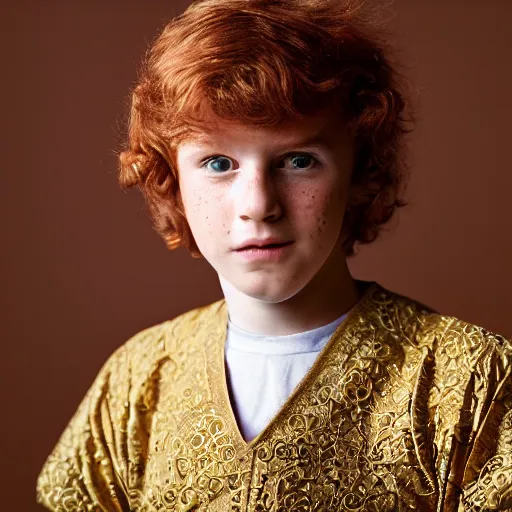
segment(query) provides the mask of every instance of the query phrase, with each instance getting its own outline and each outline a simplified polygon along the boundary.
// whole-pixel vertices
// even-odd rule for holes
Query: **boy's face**
[[[271,128],[259,128],[216,119],[210,130],[201,137],[188,140],[178,146],[176,156],[178,167],[180,191],[187,219],[198,248],[220,277],[243,294],[267,302],[277,303],[291,298],[305,287],[322,270],[321,275],[328,279],[331,272],[339,272],[341,252],[341,232],[353,163],[353,145],[346,129],[341,123],[339,113],[334,110],[322,112],[301,121],[290,122]],[[259,255],[249,250],[235,250],[251,239],[263,240],[272,237],[290,244],[276,251],[267,250]],[[329,257],[335,248],[338,255]]]

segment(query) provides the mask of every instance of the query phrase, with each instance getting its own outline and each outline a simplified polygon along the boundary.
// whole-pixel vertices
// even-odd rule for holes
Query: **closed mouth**
[[[286,242],[278,244],[269,244],[261,246],[254,245],[250,245],[237,250],[241,251],[251,249],[266,249],[277,248],[285,246],[290,244],[294,242],[289,241],[291,242]]]

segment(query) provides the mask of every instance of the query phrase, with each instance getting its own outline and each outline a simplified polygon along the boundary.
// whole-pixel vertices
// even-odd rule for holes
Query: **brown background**
[[[215,274],[204,261],[192,260],[182,249],[170,254],[151,227],[138,191],[124,193],[117,188],[115,151],[120,141],[128,90],[134,80],[140,56],[166,20],[183,9],[188,2],[171,1],[75,2],[53,0],[11,3],[2,17],[2,180],[0,208],[3,227],[2,276],[2,397],[1,510],[35,511],[35,482],[37,473],[103,362],[113,350],[138,330],[221,297]],[[371,247],[364,248],[351,265],[356,276],[371,279],[441,310],[507,335],[512,335],[512,269],[510,130],[512,83],[510,65],[512,3],[507,0],[397,1],[395,5],[397,38],[421,98],[419,125],[411,140],[412,175],[408,196],[412,204],[390,226],[389,233]]]

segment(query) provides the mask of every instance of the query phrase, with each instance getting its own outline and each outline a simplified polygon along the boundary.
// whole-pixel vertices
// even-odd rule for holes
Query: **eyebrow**
[[[295,147],[312,146],[323,147],[321,148],[331,149],[331,145],[321,133],[318,133],[301,140],[293,141],[289,141],[282,144],[277,145],[275,149],[278,151],[281,151],[287,148]],[[208,146],[212,146],[217,145],[217,142],[211,139],[205,134],[204,134],[192,141],[202,147]],[[195,155],[196,151],[193,152]]]
[[[299,146],[319,146],[327,148],[331,147],[324,136],[321,134],[316,134],[310,137],[297,141],[292,141],[283,145],[279,147],[281,148]]]

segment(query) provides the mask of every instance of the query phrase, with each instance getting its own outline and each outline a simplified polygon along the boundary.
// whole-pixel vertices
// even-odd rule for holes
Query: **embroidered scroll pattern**
[[[510,367],[510,342],[485,330],[433,312],[415,302],[377,286],[322,356],[322,364],[314,366],[305,386],[284,407],[251,449],[241,450],[230,414],[215,398],[223,375],[211,380],[206,369],[212,355],[208,336],[218,329],[218,303],[158,326],[136,337],[105,366],[42,471],[38,481],[38,500],[56,512],[107,510],[141,512],[182,511],[286,512],[384,511],[471,511],[512,509],[512,432]]]
[[[358,322],[354,322],[344,336],[344,348],[332,352],[315,381],[314,387],[290,408],[288,422],[277,424],[269,439],[263,441],[257,449],[249,510],[272,511],[300,510],[305,512],[334,510],[363,511],[431,510],[435,491],[432,480],[422,467],[415,450],[411,419],[408,409],[421,366],[422,353],[416,346],[404,344],[403,329],[406,337],[408,328],[415,328],[413,320],[418,317],[418,312],[412,308],[407,311],[396,310],[393,302],[383,295],[376,309],[365,311]],[[405,322],[398,315],[409,315]]]

